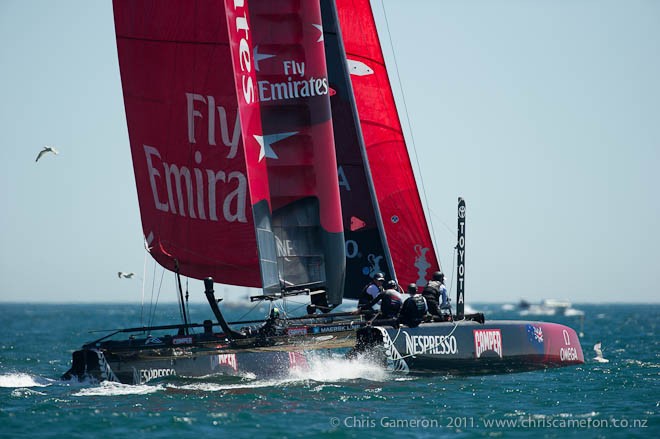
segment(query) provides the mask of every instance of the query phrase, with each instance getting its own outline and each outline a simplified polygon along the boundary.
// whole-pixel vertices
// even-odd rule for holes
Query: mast
[[[463,198],[459,197],[458,200],[458,208],[457,247],[457,265],[458,269],[457,282],[457,299],[456,316],[458,319],[462,319],[464,315],[464,287],[465,265],[465,225],[466,205]]]

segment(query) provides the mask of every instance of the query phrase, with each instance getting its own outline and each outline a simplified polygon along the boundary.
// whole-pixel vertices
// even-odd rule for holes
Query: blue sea
[[[660,364],[658,328],[660,305],[574,305],[586,313],[582,322],[579,317],[528,317],[524,319],[562,322],[583,333],[581,340],[586,362],[583,366],[507,375],[464,377],[428,375],[412,376],[392,374],[369,362],[345,360],[339,353],[321,352],[314,356],[307,372],[275,379],[216,377],[197,379],[169,378],[134,387],[113,383],[63,382],[58,379],[69,367],[72,351],[103,334],[88,331],[140,325],[151,313],[137,305],[60,305],[0,304],[0,323],[4,333],[0,338],[0,438],[105,438],[109,437],[154,438],[221,437],[383,437],[532,437],[660,437]],[[474,305],[490,319],[520,319],[516,311],[503,311],[499,305]],[[159,305],[153,324],[176,323],[176,305]],[[195,305],[190,307],[193,322],[212,318],[207,306]],[[606,363],[594,362],[593,344],[601,340]],[[230,320],[243,316],[245,309],[231,309]]]

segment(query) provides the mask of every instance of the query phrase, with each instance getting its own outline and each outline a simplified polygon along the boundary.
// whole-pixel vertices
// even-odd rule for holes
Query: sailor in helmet
[[[417,285],[413,283],[408,286],[407,291],[410,296],[405,301],[402,306],[399,318],[400,323],[412,328],[417,327],[424,319],[428,311],[427,303],[424,297],[418,292]]]
[[[426,300],[429,309],[429,313],[433,315],[440,316],[440,309],[447,306],[447,290],[444,284],[444,274],[437,270],[433,275],[431,279],[424,288],[422,294]]]
[[[259,334],[266,337],[274,336],[279,335],[280,329],[281,329],[280,312],[277,307],[273,307],[270,312],[269,316],[263,325],[259,330]]]
[[[371,309],[372,306],[380,302],[380,311],[377,318],[394,318],[399,314],[403,301],[403,297],[399,291],[398,283],[394,280],[389,280],[385,285],[384,291],[382,292],[368,303],[363,309]]]

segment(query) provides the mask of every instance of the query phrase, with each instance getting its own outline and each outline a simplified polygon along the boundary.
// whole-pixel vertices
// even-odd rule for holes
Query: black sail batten
[[[330,86],[335,93],[331,98],[331,102],[342,208],[346,254],[346,276],[344,286],[344,297],[356,299],[364,286],[376,272],[383,272],[387,278],[394,278],[395,274],[384,233],[382,221],[368,163],[344,48],[334,0],[321,0],[325,48]]]
[[[456,314],[459,319],[464,316],[464,308],[465,298],[464,294],[465,282],[465,233],[466,211],[466,205],[463,198],[459,197],[458,200],[458,210],[457,255],[457,301]]]

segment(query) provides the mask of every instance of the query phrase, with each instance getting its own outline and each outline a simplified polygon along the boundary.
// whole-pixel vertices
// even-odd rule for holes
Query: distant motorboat
[[[561,315],[569,317],[579,317],[584,316],[584,311],[573,308],[571,302],[567,300],[547,299],[543,299],[540,304],[530,304],[529,302],[522,300],[519,304],[519,314],[522,316],[535,315],[548,316]]]

